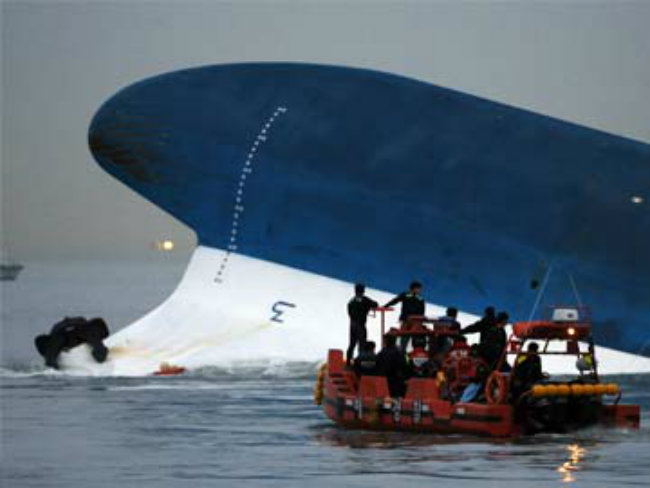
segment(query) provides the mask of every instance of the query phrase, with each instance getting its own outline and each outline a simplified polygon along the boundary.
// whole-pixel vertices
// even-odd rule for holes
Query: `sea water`
[[[55,487],[302,486],[436,486],[491,487],[648,486],[650,482],[650,375],[622,376],[606,379],[622,384],[625,402],[642,404],[642,422],[640,430],[590,429],[571,434],[538,436],[513,440],[493,440],[474,437],[352,431],[337,428],[311,400],[318,363],[237,364],[205,368],[177,377],[109,378],[72,377],[44,369],[31,341],[36,334],[47,331],[54,322],[67,315],[103,316],[115,331],[162,302],[182,276],[184,263],[162,261],[143,263],[85,263],[29,264],[16,282],[2,282],[2,324],[0,368],[1,435],[1,487]]]

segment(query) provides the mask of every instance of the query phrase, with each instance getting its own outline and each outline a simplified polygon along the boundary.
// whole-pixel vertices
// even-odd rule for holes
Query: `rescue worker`
[[[438,318],[436,322],[448,328],[449,331],[453,333],[459,333],[461,328],[460,324],[457,320],[458,310],[454,307],[447,307],[445,315]],[[441,354],[446,354],[451,348],[454,342],[453,338],[449,336],[439,336],[436,342],[436,351]]]
[[[489,306],[485,308],[484,315],[480,320],[468,326],[461,330],[460,334],[464,334],[481,333],[479,342],[484,342],[484,333],[492,327],[493,327],[496,321],[495,310],[493,306]]]
[[[401,309],[399,319],[402,325],[403,330],[407,330],[411,327],[407,320],[413,316],[424,316],[426,305],[424,300],[421,296],[422,284],[414,280],[409,286],[409,290],[398,295],[383,306],[390,307],[401,302]],[[400,347],[405,351],[409,341],[409,336],[402,336],[400,340]]]
[[[408,376],[408,365],[404,354],[401,349],[396,346],[396,336],[387,333],[384,337],[384,346],[377,356],[377,371],[378,375],[386,377],[390,394],[392,398],[403,397],[406,392],[406,385],[405,381]]]
[[[437,321],[443,324],[448,326],[451,330],[460,332],[461,326],[457,319],[458,309],[454,307],[448,307],[446,310],[446,315],[438,318]]]
[[[504,329],[508,322],[510,316],[505,312],[499,312],[496,318],[495,324],[491,327],[487,328],[481,335],[481,341],[479,344],[479,353],[489,366],[491,371],[494,369],[506,345],[507,339],[506,334]],[[504,370],[510,370],[506,363],[504,363]]]
[[[367,337],[366,322],[369,311],[379,306],[377,302],[365,296],[365,285],[358,282],[355,286],[355,295],[348,303],[347,307],[350,320],[350,325],[349,346],[346,353],[347,364],[350,365],[354,352],[355,347],[365,342]]]
[[[538,353],[539,347],[537,343],[532,342],[528,345],[526,354],[518,357],[517,363],[513,371],[512,386],[512,390],[514,398],[518,398],[523,393],[529,389],[535,383],[545,378],[542,368],[541,359]]]
[[[375,353],[375,343],[371,341],[366,342],[362,342],[359,346],[360,351],[358,355],[354,360],[354,369],[358,376],[359,375],[372,376],[376,374],[377,364],[377,357]]]

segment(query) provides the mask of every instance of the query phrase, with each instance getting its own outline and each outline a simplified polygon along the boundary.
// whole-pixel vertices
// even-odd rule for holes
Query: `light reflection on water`
[[[577,481],[576,473],[580,468],[579,464],[583,457],[585,457],[588,452],[586,448],[581,447],[577,444],[572,444],[566,447],[569,454],[569,459],[556,469],[562,476],[562,483],[572,483]]]

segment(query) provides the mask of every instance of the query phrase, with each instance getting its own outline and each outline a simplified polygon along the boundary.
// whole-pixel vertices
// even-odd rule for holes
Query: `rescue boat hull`
[[[531,428],[530,424],[524,421],[521,410],[509,403],[496,404],[452,402],[441,397],[437,380],[433,378],[411,378],[407,383],[407,392],[404,398],[391,398],[385,376],[357,376],[353,370],[345,364],[341,350],[330,350],[327,363],[321,372],[316,390],[322,392],[322,397],[315,399],[322,404],[325,414],[343,428],[445,434],[466,434],[491,437],[513,437],[547,430]],[[592,417],[582,422],[561,422],[553,427],[552,431],[567,431],[593,424],[619,427],[639,428],[639,406],[595,403]]]

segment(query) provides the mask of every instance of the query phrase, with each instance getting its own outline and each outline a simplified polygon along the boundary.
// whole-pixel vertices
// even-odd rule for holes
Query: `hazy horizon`
[[[177,247],[163,259],[185,259],[196,245],[193,232],[101,170],[89,153],[86,140],[88,124],[98,107],[121,88],[155,74],[201,65],[254,61],[290,61],[356,66],[396,73],[645,142],[650,142],[650,38],[647,34],[650,1],[621,3],[453,2],[352,3],[348,2],[93,2],[51,3],[2,2],[2,126],[1,245],[14,260],[37,261],[56,259],[160,259],[152,244],[159,239],[173,239]]]

